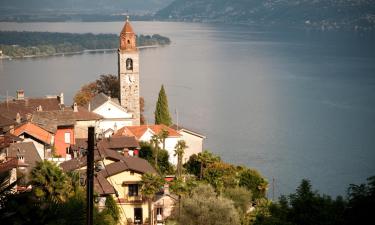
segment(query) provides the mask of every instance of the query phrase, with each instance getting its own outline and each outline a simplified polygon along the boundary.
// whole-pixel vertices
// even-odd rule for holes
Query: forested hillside
[[[313,27],[323,29],[354,29],[369,30],[375,28],[375,0],[176,0],[165,8],[161,10],[156,14],[157,18],[162,19],[197,21],[221,22],[236,23],[259,24],[281,24],[285,25]]]
[[[89,33],[85,34],[65,33],[35,32],[24,32],[0,31],[0,50],[2,50],[5,55],[13,57],[34,56],[40,56],[53,55],[57,53],[65,53],[80,52],[84,50],[109,49],[116,49],[119,45],[119,37],[115,34],[100,34],[96,35]],[[164,45],[170,44],[170,39],[166,37],[157,34],[151,35],[137,35],[137,46]]]

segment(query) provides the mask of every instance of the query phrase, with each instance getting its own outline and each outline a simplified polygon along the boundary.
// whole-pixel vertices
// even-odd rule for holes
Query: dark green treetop
[[[155,124],[163,124],[168,126],[172,125],[172,120],[169,112],[168,103],[167,97],[165,91],[163,84],[159,93],[155,111],[154,113],[155,117]]]

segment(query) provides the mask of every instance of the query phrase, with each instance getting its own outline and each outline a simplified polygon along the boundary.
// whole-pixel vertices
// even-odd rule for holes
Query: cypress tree
[[[161,88],[156,105],[156,108],[154,113],[155,117],[155,124],[163,124],[168,126],[172,125],[172,120],[169,111],[168,106],[168,102],[164,87],[162,84]]]

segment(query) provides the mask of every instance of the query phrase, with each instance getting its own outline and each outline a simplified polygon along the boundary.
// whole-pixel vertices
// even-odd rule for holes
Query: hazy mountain
[[[158,19],[165,19],[195,21],[226,22],[234,23],[277,24],[282,24],[312,26],[327,29],[331,28],[370,29],[375,27],[375,0],[176,0],[167,7],[159,11],[156,15]]]
[[[13,14],[26,14],[36,12],[54,13],[55,12],[80,13],[122,13],[127,11],[132,12],[142,12],[149,11],[154,12],[166,6],[174,0],[0,0],[0,10],[2,13]]]

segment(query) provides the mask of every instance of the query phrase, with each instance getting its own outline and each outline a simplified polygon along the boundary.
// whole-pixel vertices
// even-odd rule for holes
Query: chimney
[[[39,111],[43,111],[42,107],[43,106],[39,105],[36,110],[36,111],[41,112]]]
[[[78,112],[78,107],[76,102],[74,102],[73,105],[73,110],[74,112]]]
[[[21,122],[21,118],[20,113],[17,113],[16,116],[16,121],[19,125]]]
[[[17,90],[16,93],[16,100],[24,100],[24,96],[25,98],[24,94],[24,90]]]
[[[169,195],[170,193],[169,189],[169,185],[170,184],[166,183],[164,185],[164,193],[165,195]]]
[[[114,132],[112,133],[116,134],[117,132],[117,124],[115,122],[114,127]]]
[[[16,155],[18,162],[18,164],[24,164],[25,162],[24,156],[21,152],[20,148],[18,148],[17,151],[17,157]]]
[[[60,96],[57,96],[57,97],[59,101],[60,105],[64,105],[64,95],[61,91]]]
[[[91,112],[91,103],[89,101],[88,106],[88,111]]]

